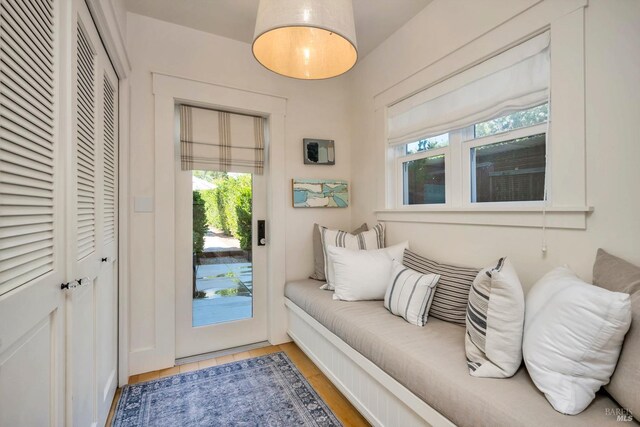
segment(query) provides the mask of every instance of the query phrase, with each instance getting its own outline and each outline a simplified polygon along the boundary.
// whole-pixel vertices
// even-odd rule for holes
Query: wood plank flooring
[[[148,381],[195,370],[260,356],[280,351],[284,351],[297,368],[318,394],[326,403],[345,427],[358,427],[371,425],[362,416],[295,343],[291,342],[285,344],[265,347],[202,361],[132,376],[128,379],[130,384]],[[106,425],[110,427],[115,411],[116,405],[121,393],[121,389],[117,389]]]

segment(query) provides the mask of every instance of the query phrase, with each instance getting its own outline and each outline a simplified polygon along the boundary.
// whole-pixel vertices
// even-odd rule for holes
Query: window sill
[[[541,228],[545,222],[547,228],[566,229],[586,229],[586,217],[593,211],[593,207],[548,207],[543,221],[543,208],[539,206],[494,206],[455,207],[435,206],[412,208],[383,209],[375,211],[378,220],[384,222],[434,223],[524,227]]]

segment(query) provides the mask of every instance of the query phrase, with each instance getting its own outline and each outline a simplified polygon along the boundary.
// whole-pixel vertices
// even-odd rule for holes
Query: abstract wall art
[[[292,179],[293,193],[293,207],[307,208],[316,207],[323,207],[344,208],[348,207],[349,202],[348,185],[347,181],[342,180],[320,179]]]

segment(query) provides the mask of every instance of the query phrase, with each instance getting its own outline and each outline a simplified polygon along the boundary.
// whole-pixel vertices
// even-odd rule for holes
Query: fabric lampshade
[[[258,9],[253,46],[253,53],[256,59],[269,70],[285,76],[302,79],[325,79],[340,75],[352,68],[357,59],[357,52],[354,19],[351,0],[261,0]]]

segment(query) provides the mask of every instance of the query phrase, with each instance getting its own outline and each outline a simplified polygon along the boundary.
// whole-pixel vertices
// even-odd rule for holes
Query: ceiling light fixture
[[[343,74],[355,65],[357,58],[357,49],[352,4],[351,0],[260,0],[252,49],[256,59],[269,70],[285,76],[301,79],[325,79]]]

